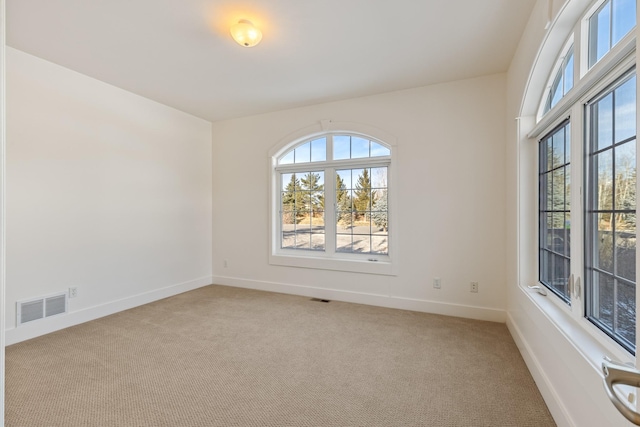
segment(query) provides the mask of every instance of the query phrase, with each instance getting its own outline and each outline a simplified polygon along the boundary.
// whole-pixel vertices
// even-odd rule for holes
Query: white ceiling
[[[7,38],[8,45],[119,87],[211,121],[243,116],[502,72],[507,70],[535,0],[242,0],[236,2],[225,0],[6,0]],[[249,19],[264,32],[262,43],[254,48],[242,48],[229,37],[229,27],[239,19]]]

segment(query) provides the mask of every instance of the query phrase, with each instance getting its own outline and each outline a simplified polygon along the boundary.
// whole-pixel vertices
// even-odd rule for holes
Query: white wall
[[[213,244],[214,280],[218,283],[334,299],[501,321],[505,320],[506,295],[505,280],[505,199],[504,160],[505,74],[485,77],[214,123],[213,127],[214,157],[214,207]],[[395,158],[397,209],[398,234],[399,262],[397,277],[269,265],[268,181],[269,177],[268,152],[289,134],[318,123],[324,119],[373,126],[396,138],[399,149]],[[470,281],[480,282],[480,292],[476,295],[469,292]],[[442,290],[433,290],[433,277],[442,278]],[[228,267],[222,265],[226,258]]]
[[[5,70],[5,33],[6,29],[5,12],[5,0],[0,0],[0,307],[4,307],[5,301],[5,216],[5,192],[4,188],[5,176],[5,150],[6,146],[5,139],[6,130],[5,97],[6,93],[5,88],[6,75]],[[0,315],[0,425],[4,425],[5,377],[5,322],[4,317]]]
[[[620,415],[606,396],[599,367],[602,355],[613,355],[588,337],[572,318],[565,315],[547,298],[525,291],[523,286],[535,284],[536,236],[536,198],[537,172],[536,141],[526,137],[535,123],[535,116],[546,81],[557,54],[577,17],[569,22],[556,21],[548,34],[545,28],[549,14],[548,0],[538,0],[507,75],[506,166],[507,198],[507,259],[508,314],[507,324],[556,421],[559,426],[626,426],[631,424]],[[557,17],[561,9],[575,15],[580,15],[592,0],[556,0],[551,3],[552,16]],[[530,80],[530,73],[534,66],[543,71]],[[550,49],[540,50],[544,42]],[[529,96],[523,102],[528,89]]]
[[[211,218],[212,214],[211,131],[210,123],[11,48],[7,48],[7,293],[5,314],[8,344],[196,287],[212,283]],[[15,327],[16,301],[67,290],[71,286],[78,287],[79,297],[69,300],[71,314]]]

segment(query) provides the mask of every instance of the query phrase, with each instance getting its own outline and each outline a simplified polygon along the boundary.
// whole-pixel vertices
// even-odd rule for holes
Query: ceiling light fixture
[[[253,25],[250,21],[242,19],[238,21],[238,23],[233,25],[230,29],[231,35],[235,41],[239,44],[244,47],[252,47],[256,45],[261,41],[262,37],[262,32]]]

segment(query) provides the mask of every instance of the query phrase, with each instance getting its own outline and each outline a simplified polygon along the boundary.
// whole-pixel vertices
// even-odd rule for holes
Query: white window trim
[[[394,137],[375,127],[352,122],[338,122],[330,120],[323,120],[316,124],[299,130],[281,139],[268,154],[269,168],[269,237],[269,264],[283,266],[384,275],[397,275],[399,252],[397,242],[399,233],[397,217],[397,184],[393,159],[397,157],[397,141]],[[279,167],[276,160],[296,144],[327,134],[341,134],[341,133],[361,136],[374,141],[382,142],[391,149],[391,156],[378,158],[339,160],[322,162],[323,170],[334,170],[341,165],[351,165],[362,162],[368,165],[388,165],[388,187],[391,191],[388,200],[389,214],[389,255],[365,254],[340,254],[340,258],[334,257],[329,258],[324,252],[307,251],[303,254],[298,251],[279,248]],[[299,165],[287,165],[287,170],[299,167],[301,171],[314,170],[314,163],[304,163]],[[325,176],[325,191],[330,191],[335,184]]]

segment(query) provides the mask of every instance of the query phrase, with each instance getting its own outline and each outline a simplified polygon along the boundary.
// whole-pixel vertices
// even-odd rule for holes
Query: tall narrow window
[[[608,0],[590,17],[589,22],[589,41],[588,39],[589,51],[588,60],[590,69],[594,65],[636,25],[636,0]]]
[[[586,315],[588,319],[630,351],[635,351],[636,317],[635,301],[636,273],[636,79],[635,70],[587,105],[589,125],[587,145],[588,163],[587,181],[585,282],[587,287]]]
[[[539,281],[566,302],[570,302],[568,283],[570,272],[570,207],[570,123],[566,121],[541,140],[539,146]]]

